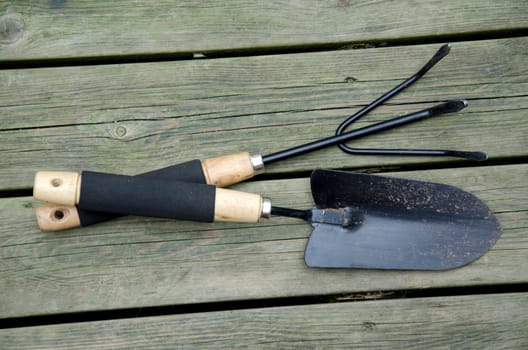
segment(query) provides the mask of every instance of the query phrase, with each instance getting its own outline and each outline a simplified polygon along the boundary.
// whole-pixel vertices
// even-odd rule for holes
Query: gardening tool
[[[499,223],[488,207],[475,196],[458,188],[442,184],[332,170],[315,170],[311,176],[311,190],[316,207],[308,210],[273,207],[270,200],[259,195],[219,188],[213,185],[180,182],[91,172],[75,173],[41,172],[37,174],[37,182],[50,185],[54,181],[68,184],[69,191],[59,190],[51,185],[47,187],[46,199],[65,205],[76,205],[83,210],[100,210],[112,213],[150,216],[202,221],[228,221],[257,222],[262,217],[273,215],[295,217],[311,223],[314,228],[306,247],[305,260],[307,265],[313,267],[424,270],[443,270],[462,266],[480,257],[494,245],[501,233]]]
[[[252,177],[264,171],[264,165],[337,144],[346,152],[360,154],[389,154],[412,155],[445,156],[460,157],[475,160],[484,160],[488,157],[483,152],[467,152],[448,150],[390,150],[368,149],[352,149],[343,143],[357,138],[437,115],[459,111],[468,105],[466,101],[452,101],[404,116],[345,133],[344,130],[353,122],[415,82],[444,57],[449,53],[450,45],[443,45],[429,61],[415,74],[367,106],[357,112],[342,123],[334,136],[296,147],[264,156],[256,155],[250,155],[248,151],[201,161],[197,160],[139,175],[143,177],[186,181],[190,182],[214,184],[221,187],[225,187]],[[50,203],[37,209],[39,218],[48,218],[38,222],[46,224],[40,228],[45,231],[53,231],[80,226],[85,226],[117,217],[106,213],[80,211],[73,207],[58,206]]]

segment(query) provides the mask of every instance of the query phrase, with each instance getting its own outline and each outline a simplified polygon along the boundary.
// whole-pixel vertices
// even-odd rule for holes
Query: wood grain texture
[[[131,175],[197,158],[202,159],[244,151],[267,154],[333,134],[336,127],[343,119],[400,82],[421,67],[439,46],[428,45],[368,50],[360,50],[140,64],[13,70],[0,71],[0,168],[0,189],[30,188],[36,170],[58,170],[77,171],[85,169]],[[450,148],[487,151],[493,159],[525,156],[528,148],[528,119],[524,118],[528,105],[527,38],[456,43],[449,56],[414,86],[358,123],[357,126],[418,110],[447,99],[468,98],[470,107],[457,114],[437,118],[354,142],[359,147],[389,147]],[[357,156],[347,156],[333,147],[301,157],[271,165],[267,170],[275,174],[310,170],[318,167],[341,168],[370,168],[452,161],[444,158]]]
[[[229,189],[217,188],[216,191],[214,206],[214,220],[220,222],[225,221],[229,222],[250,223],[258,223],[262,213],[262,205],[263,199],[261,195],[253,193],[234,191]]]
[[[251,178],[255,175],[255,170],[251,161],[251,155],[247,152],[238,152],[240,153],[231,154],[202,160],[202,168],[206,181],[206,183],[215,185],[219,187],[227,187],[233,184],[238,183]]]
[[[2,327],[51,322],[65,323],[0,330],[0,348],[32,349],[227,348],[331,349],[336,348],[417,349],[528,349],[527,290],[512,294],[486,294],[498,285],[528,284],[528,135],[528,35],[528,6],[520,0],[399,0],[293,0],[191,1],[16,0],[0,2],[0,312]],[[495,212],[505,232],[495,246],[479,260],[463,268],[440,272],[307,269],[302,255],[312,227],[292,218],[274,218],[258,224],[200,223],[126,216],[100,225],[56,233],[40,232],[34,210],[40,203],[16,190],[30,188],[37,170],[79,171],[84,169],[127,174],[136,174],[192,159],[203,159],[244,151],[267,154],[333,134],[338,123],[419,69],[445,40],[455,40],[451,53],[418,83],[356,124],[356,128],[427,107],[449,99],[467,99],[470,107],[457,114],[447,115],[353,142],[355,147],[442,148],[488,152],[492,163],[476,163],[437,158],[347,156],[334,147],[268,166],[266,175],[233,188],[270,197],[276,205],[304,209],[312,206],[307,172],[317,167],[383,172],[387,175],[446,183],[462,187],[483,199]],[[406,289],[429,290],[423,296],[445,290],[474,295],[406,298],[353,302],[358,294],[406,294]],[[92,322],[89,317],[119,317],[121,310],[134,317]],[[74,323],[63,313],[96,312],[70,315],[86,322]],[[292,305],[305,300],[321,304]],[[268,307],[253,309],[263,299]]]
[[[475,262],[463,268],[441,272],[417,272],[309,269],[303,262],[304,247],[311,230],[311,226],[294,219],[275,218],[260,224],[239,224],[225,223],[203,224],[179,221],[131,217],[118,219],[109,223],[58,233],[43,233],[38,230],[33,207],[38,204],[30,197],[0,199],[0,251],[1,255],[0,318],[69,312],[226,301],[386,290],[513,283],[526,283],[528,279],[528,236],[526,232],[528,213],[527,165],[461,168],[401,173],[394,174],[403,177],[436,181],[460,186],[481,198],[496,212],[505,232],[492,250]],[[262,181],[237,185],[236,189],[263,194],[273,199],[276,205],[298,208],[310,208],[313,204],[310,198],[308,178],[286,180]]]
[[[39,228],[43,231],[56,231],[80,227],[81,224],[79,214],[75,206],[61,206],[54,203],[47,203],[37,207],[35,210],[36,217]]]
[[[0,3],[0,60],[32,60],[56,58],[88,58],[109,56],[166,54],[283,47],[301,47],[320,44],[347,44],[355,42],[418,38],[511,30],[526,28],[528,21],[528,8],[518,0],[505,0],[498,3],[492,0],[473,0],[379,1],[325,1],[307,0],[287,1],[283,0],[267,1],[249,0],[213,1],[182,1],[130,2],[125,0],[107,1],[23,1],[19,0]]]
[[[78,204],[81,190],[82,178],[81,174],[76,172],[39,171],[35,174],[35,178],[33,186],[33,196],[36,200],[72,206]]]
[[[240,348],[263,349],[373,349],[522,349],[528,347],[527,329],[528,293],[517,293],[373,301],[347,302],[328,304],[227,311],[116,320],[0,330],[0,340],[6,348],[27,349],[112,349],[148,348],[163,349],[236,349]]]

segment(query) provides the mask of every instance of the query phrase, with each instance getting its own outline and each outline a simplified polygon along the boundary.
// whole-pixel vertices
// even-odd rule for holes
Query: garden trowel
[[[271,201],[258,195],[221,188],[212,185],[173,181],[161,181],[157,179],[90,172],[76,173],[54,172],[38,172],[35,181],[35,198],[63,205],[76,205],[83,210],[120,214],[139,215],[210,222],[219,221],[258,222],[260,218],[276,215],[304,219],[315,228],[306,246],[305,257],[306,264],[312,267],[422,270],[445,270],[468,264],[483,255],[495,244],[501,233],[498,221],[488,207],[474,195],[449,185],[405,179],[339,171],[318,169],[311,174],[311,190],[316,207],[308,210],[293,209],[272,206]]]

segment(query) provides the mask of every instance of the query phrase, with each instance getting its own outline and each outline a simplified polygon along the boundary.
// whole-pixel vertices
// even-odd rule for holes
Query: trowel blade
[[[417,270],[445,270],[465,265],[477,259],[488,251],[500,237],[501,229],[497,219],[486,205],[474,195],[455,187],[443,184],[330,170],[315,170],[311,178],[312,192],[317,208],[327,208],[332,209],[348,207],[354,208],[361,218],[355,225],[345,226],[313,222],[314,230],[306,246],[305,255],[306,264],[312,267]]]

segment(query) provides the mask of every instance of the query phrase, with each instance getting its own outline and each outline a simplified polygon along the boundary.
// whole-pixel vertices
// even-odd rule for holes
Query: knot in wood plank
[[[0,17],[0,44],[12,44],[16,42],[22,38],[25,30],[25,24],[23,20],[21,15],[14,13],[16,14],[5,14]]]

